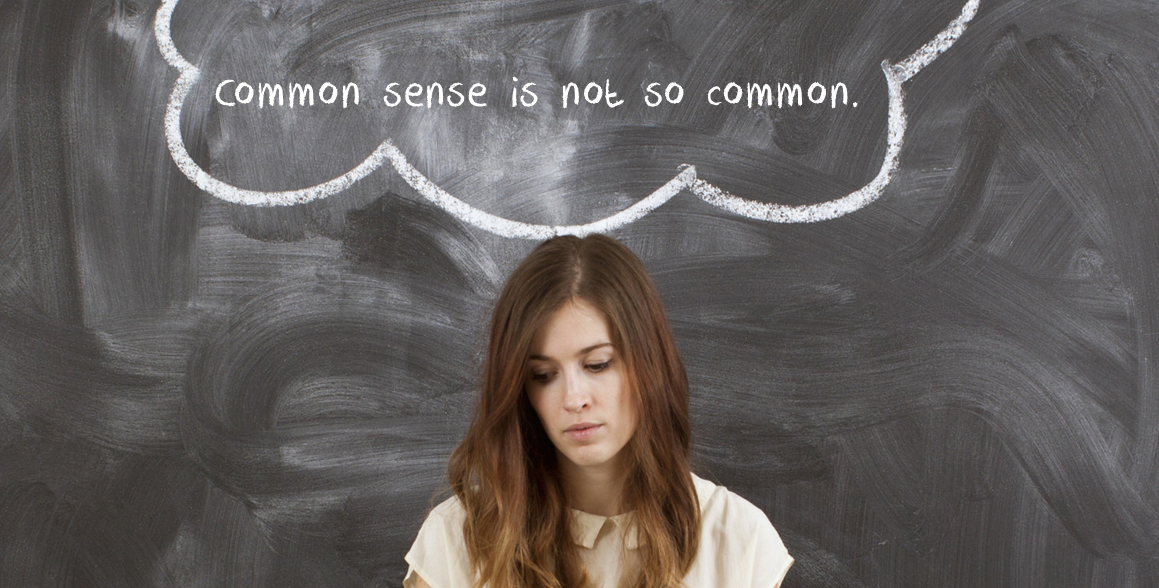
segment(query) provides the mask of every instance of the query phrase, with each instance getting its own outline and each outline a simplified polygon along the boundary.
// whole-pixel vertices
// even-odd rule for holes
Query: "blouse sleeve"
[[[472,582],[471,572],[462,532],[464,513],[456,498],[452,497],[435,508],[427,517],[405,559],[409,566],[404,582],[404,588],[414,588],[416,584],[415,575],[421,576],[432,588],[469,588]]]
[[[759,511],[761,516],[752,542],[753,548],[753,560],[752,588],[779,588],[788,570],[795,561],[789,554],[778,534],[763,512]]]

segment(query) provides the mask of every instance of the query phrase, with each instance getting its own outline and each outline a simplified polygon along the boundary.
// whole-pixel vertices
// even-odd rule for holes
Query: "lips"
[[[585,422],[573,425],[564,430],[564,434],[573,440],[582,441],[590,439],[596,433],[601,430],[603,425],[596,423]]]

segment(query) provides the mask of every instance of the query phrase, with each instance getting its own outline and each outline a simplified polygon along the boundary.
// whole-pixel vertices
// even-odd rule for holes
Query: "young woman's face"
[[[628,396],[627,378],[620,353],[612,345],[606,318],[600,311],[581,299],[574,299],[561,307],[545,321],[535,333],[528,365],[526,388],[530,401],[561,458],[581,468],[620,468],[620,452],[635,432],[636,416],[633,403]]]

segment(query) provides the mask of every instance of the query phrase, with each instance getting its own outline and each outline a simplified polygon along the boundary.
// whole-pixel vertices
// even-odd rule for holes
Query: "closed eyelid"
[[[615,356],[610,356],[606,357],[586,357],[576,360],[576,365],[583,367],[606,364],[615,360]],[[538,364],[532,363],[528,364],[527,370],[532,373],[552,372],[559,371],[560,367],[558,363],[554,362],[546,362]]]
[[[534,381],[542,381],[551,379],[558,371],[555,366],[529,366],[527,372],[527,377]],[[614,361],[614,357],[594,360],[586,359],[581,363],[580,367],[585,370],[601,372],[607,369]]]
[[[583,348],[576,353],[575,357],[580,358],[598,349],[608,348],[614,355],[615,351],[615,348],[611,342],[603,342]],[[555,362],[556,360],[550,357],[538,354],[532,354],[527,358],[531,361],[536,361]]]
[[[606,361],[585,364],[584,368],[588,371],[594,374],[602,374],[613,368],[610,360]]]

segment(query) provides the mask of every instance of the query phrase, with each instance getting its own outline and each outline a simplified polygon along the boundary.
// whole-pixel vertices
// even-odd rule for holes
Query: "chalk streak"
[[[708,203],[745,217],[779,223],[802,223],[822,221],[839,217],[864,207],[878,198],[891,180],[898,167],[898,156],[902,146],[906,123],[902,82],[887,62],[882,62],[882,68],[886,75],[889,94],[889,103],[887,141],[888,149],[879,172],[867,185],[842,198],[817,204],[792,206],[760,202],[737,197],[703,180],[696,180],[690,190]]]
[[[245,189],[217,180],[193,161],[184,144],[180,129],[181,112],[187,95],[199,78],[200,70],[181,56],[171,37],[170,21],[179,0],[165,0],[158,10],[154,25],[154,31],[159,49],[166,61],[181,72],[168,101],[165,118],[165,128],[167,144],[174,161],[183,174],[202,190],[225,201],[255,206],[275,206],[299,204],[327,197],[347,189],[356,182],[381,167],[386,157],[388,148],[393,148],[388,139],[356,167],[338,177],[314,186],[295,190],[272,192]]]
[[[461,221],[501,236],[513,238],[542,239],[561,234],[584,235],[597,232],[607,232],[639,220],[686,188],[708,203],[743,217],[779,223],[805,223],[833,219],[863,208],[880,197],[896,172],[906,129],[903,84],[951,47],[961,36],[977,11],[980,0],[968,0],[957,18],[933,39],[897,64],[881,62],[889,94],[887,133],[887,151],[877,175],[865,186],[841,198],[816,204],[792,206],[750,200],[733,195],[696,176],[695,167],[686,163],[677,175],[645,198],[618,213],[586,224],[558,226],[519,222],[494,215],[472,206],[448,193],[411,165],[402,152],[387,138],[359,165],[340,176],[315,186],[294,190],[272,192],[240,188],[214,178],[190,158],[181,136],[180,119],[184,102],[201,72],[181,55],[171,38],[171,18],[179,0],[164,0],[156,13],[154,28],[157,45],[165,60],[180,72],[167,104],[165,123],[167,145],[176,166],[200,189],[222,200],[254,206],[282,206],[305,203],[337,194],[378,169],[388,160],[404,180],[423,197]]]
[[[965,31],[967,23],[973,19],[977,12],[980,0],[969,0],[963,7],[960,15],[932,40],[893,67],[901,82],[907,81],[926,66],[933,62],[936,57],[950,48]]]

